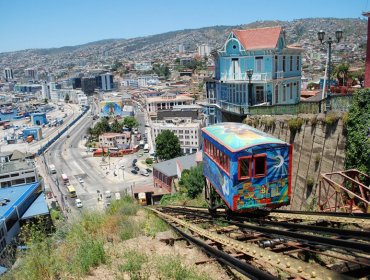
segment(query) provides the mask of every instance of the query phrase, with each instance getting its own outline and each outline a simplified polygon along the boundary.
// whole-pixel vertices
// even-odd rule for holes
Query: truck
[[[54,164],[50,164],[49,167],[50,174],[56,174],[56,172],[57,174],[56,169]]]

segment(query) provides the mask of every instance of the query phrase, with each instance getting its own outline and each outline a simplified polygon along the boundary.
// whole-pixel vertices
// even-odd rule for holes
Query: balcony
[[[227,111],[227,112],[239,115],[245,115],[249,113],[248,105],[239,105],[231,103],[224,101],[219,101],[218,104],[221,110]]]
[[[227,81],[249,81],[249,79],[246,73],[239,73],[231,74],[227,72],[222,72],[221,75],[220,80]],[[254,82],[265,82],[271,80],[271,77],[272,79],[271,73],[254,73],[252,76],[251,81]]]

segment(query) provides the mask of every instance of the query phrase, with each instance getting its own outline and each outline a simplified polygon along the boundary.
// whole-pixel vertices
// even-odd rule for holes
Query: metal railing
[[[232,113],[241,115],[245,115],[249,113],[248,106],[249,105],[239,105],[231,103],[224,101],[219,101],[218,104],[222,110]]]
[[[231,74],[227,72],[221,72],[221,80],[230,81],[249,81],[249,79],[246,73],[237,73]],[[251,78],[251,81],[267,81],[272,79],[272,77],[271,73],[254,73]]]

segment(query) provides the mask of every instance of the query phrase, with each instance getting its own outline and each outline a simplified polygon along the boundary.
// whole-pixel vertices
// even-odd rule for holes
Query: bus
[[[52,174],[56,174],[56,172],[57,174],[56,169],[54,164],[50,164],[49,167],[50,173]]]
[[[64,185],[68,185],[69,184],[69,180],[66,174],[62,173],[64,174],[61,174],[62,181]]]
[[[70,197],[72,198],[77,197],[77,195],[75,189],[72,185],[68,185],[70,186],[67,186],[67,190]]]
[[[144,151],[144,153],[148,153],[149,151],[149,145],[147,144],[145,144],[143,149]]]

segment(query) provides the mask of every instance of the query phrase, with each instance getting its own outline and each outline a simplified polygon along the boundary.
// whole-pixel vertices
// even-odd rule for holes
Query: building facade
[[[200,141],[201,121],[197,120],[192,120],[192,117],[184,118],[172,118],[174,117],[166,118],[166,117],[161,120],[154,121],[151,126],[153,131],[154,139],[161,133],[165,130],[169,130],[175,134],[178,138],[180,142],[180,146],[184,154],[192,154],[200,150]]]
[[[173,109],[174,106],[181,105],[189,105],[194,104],[194,100],[193,98],[186,95],[183,95],[179,94],[179,95],[172,93],[165,93],[158,97],[148,97],[145,99],[146,103],[146,109],[149,114],[152,118],[156,117],[158,111],[163,110],[169,110]]]
[[[99,146],[105,148],[113,148],[124,149],[128,148],[129,144],[130,144],[131,134],[130,132],[125,132],[121,133],[105,133],[99,136]]]
[[[85,77],[81,79],[81,88],[83,92],[87,95],[92,95],[96,87],[96,79],[93,77]]]
[[[13,80],[14,78],[13,70],[10,68],[5,68],[4,71],[4,75],[5,81],[8,81],[6,82]]]
[[[36,168],[33,161],[29,160],[25,161],[13,161],[5,162],[0,164],[0,188],[12,187],[13,186],[31,183],[38,181],[38,176]]]
[[[223,47],[213,55],[215,63],[215,69],[214,78],[206,82],[207,98],[209,105],[208,111],[215,110],[214,122],[233,121],[241,121],[249,112],[249,107],[265,105],[269,106],[285,104],[296,104],[300,100],[301,56],[302,49],[297,46],[286,46],[285,33],[281,27],[262,28],[241,30],[233,30],[229,35]]]

